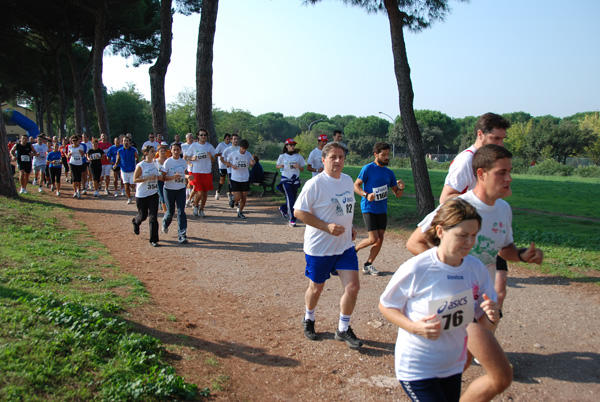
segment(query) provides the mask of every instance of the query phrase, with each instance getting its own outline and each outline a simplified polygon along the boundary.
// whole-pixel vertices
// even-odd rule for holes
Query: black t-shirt
[[[93,150],[95,149],[91,149],[87,152],[88,156],[88,159],[94,167],[101,166],[101,158],[104,153],[103,149],[99,149]]]
[[[15,151],[18,163],[24,163],[22,164],[32,163],[32,158],[33,148],[31,144],[32,143],[26,143],[26,145],[22,145],[20,142],[15,145],[16,149],[16,151]]]

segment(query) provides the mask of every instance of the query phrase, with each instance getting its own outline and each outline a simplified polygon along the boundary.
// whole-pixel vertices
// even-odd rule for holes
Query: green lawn
[[[0,224],[3,229],[0,233],[0,289],[0,401],[23,401],[140,400],[149,401],[198,398],[209,394],[208,389],[198,390],[196,385],[186,383],[164,360],[164,350],[158,339],[135,331],[120,315],[124,307],[133,307],[147,300],[147,292],[137,278],[122,274],[106,250],[81,227],[66,229],[62,223],[72,220],[65,208],[41,201],[36,193],[23,200],[10,200],[0,196]]]
[[[513,194],[505,200],[513,207],[513,225],[515,242],[519,247],[528,245],[532,241],[545,252],[545,262],[541,267],[533,266],[543,271],[584,281],[599,283],[598,276],[600,269],[600,178],[552,177],[525,175],[513,175]],[[390,227],[405,234],[411,233],[420,219],[417,214],[416,199],[410,196],[415,194],[412,170],[392,168],[397,178],[406,182],[405,197],[398,199],[391,197],[388,202]],[[434,196],[437,198],[441,192],[447,171],[430,170],[429,174]],[[360,172],[361,166],[346,166],[343,172],[355,179]],[[260,161],[265,171],[275,171],[275,161]],[[311,177],[310,172],[302,172],[301,177],[304,182]],[[358,213],[355,217],[355,224],[362,226],[362,219]]]

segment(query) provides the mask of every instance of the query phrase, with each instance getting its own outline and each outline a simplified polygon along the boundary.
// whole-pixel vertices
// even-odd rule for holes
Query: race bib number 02
[[[353,196],[337,196],[338,204],[339,202],[338,211],[342,210],[341,211],[344,216],[345,215],[352,215],[354,210],[354,205],[355,201]],[[338,213],[338,215],[342,215],[340,214]]]
[[[429,314],[436,314],[436,316],[431,322],[441,321],[441,325],[442,331],[448,331],[463,327],[472,322],[474,318],[475,305],[471,288],[460,293],[443,299],[433,300],[429,301]]]
[[[375,201],[379,201],[387,199],[388,192],[388,188],[386,184],[383,186],[373,188],[373,193],[375,197]]]

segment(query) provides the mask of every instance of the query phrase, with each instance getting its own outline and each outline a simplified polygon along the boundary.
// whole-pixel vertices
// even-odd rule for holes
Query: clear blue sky
[[[469,3],[450,2],[452,10],[445,20],[420,33],[404,32],[415,95],[414,108],[439,110],[453,117],[462,117],[492,111],[499,113],[524,111],[536,116],[551,114],[562,118],[579,112],[600,110],[600,55],[598,43],[600,36],[600,0],[473,0]],[[268,112],[276,112],[296,116],[308,111],[334,115],[377,115],[379,111],[395,116],[399,113],[397,85],[394,74],[388,19],[385,14],[368,14],[360,8],[346,6],[340,1],[326,0],[314,6],[304,6],[300,0],[220,0],[214,51],[214,106],[223,110],[242,109],[257,115]],[[195,63],[199,15],[188,17],[175,15],[173,53],[166,80],[167,102],[172,102],[183,88],[195,88]],[[120,57],[105,56],[104,83],[111,90],[118,90],[132,82],[150,100],[148,66],[136,68]]]

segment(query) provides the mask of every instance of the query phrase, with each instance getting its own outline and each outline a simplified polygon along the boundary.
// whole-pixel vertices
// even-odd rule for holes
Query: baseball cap
[[[291,139],[287,139],[285,142],[285,145],[291,144],[295,144],[293,145],[297,144],[294,140],[290,138]]]
[[[318,141],[322,141],[327,142],[328,140],[328,136],[326,134],[322,134],[318,136]]]

